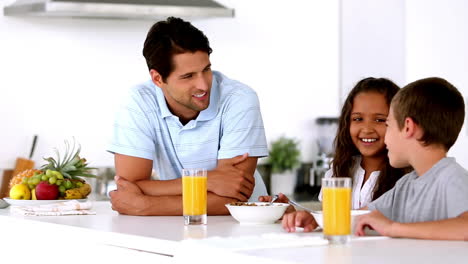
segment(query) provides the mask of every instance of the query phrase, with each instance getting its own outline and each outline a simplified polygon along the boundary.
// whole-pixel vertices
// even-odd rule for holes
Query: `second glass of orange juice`
[[[324,237],[329,240],[329,244],[343,244],[348,242],[351,231],[351,178],[347,177],[337,177],[333,178],[322,178],[322,191],[323,197],[322,201],[323,213],[323,229]]]
[[[192,225],[207,224],[207,173],[206,169],[183,169],[182,172],[182,191],[183,201],[183,212],[185,225]]]

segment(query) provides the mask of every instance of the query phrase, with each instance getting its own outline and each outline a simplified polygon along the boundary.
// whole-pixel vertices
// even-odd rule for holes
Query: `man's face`
[[[404,140],[404,128],[400,130],[394,116],[393,106],[391,104],[388,118],[386,123],[387,125],[387,129],[385,137],[385,143],[388,150],[388,154],[390,163],[392,167],[399,168],[409,167],[408,159],[406,158],[405,149],[407,143]]]
[[[207,52],[198,51],[190,54],[190,52],[174,55],[173,59],[174,69],[167,78],[166,81],[159,84],[163,91],[167,103],[172,113],[175,115],[185,119],[192,119],[197,117],[199,112],[208,108],[209,104],[212,81],[212,77],[211,64]]]

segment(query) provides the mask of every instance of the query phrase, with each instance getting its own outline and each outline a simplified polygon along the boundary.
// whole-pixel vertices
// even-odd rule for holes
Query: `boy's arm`
[[[409,223],[394,223],[392,228],[391,237],[402,237],[422,239],[439,240],[461,240],[468,241],[468,211],[463,213],[457,217],[443,220],[427,222]]]
[[[420,239],[441,240],[468,240],[468,211],[463,213],[457,217],[443,220],[412,223],[403,223],[395,222],[387,218],[381,213],[378,211],[374,211],[369,214],[363,215],[358,217],[356,228],[356,235],[364,235],[364,228],[367,226],[375,230],[382,235],[392,237],[399,237]]]

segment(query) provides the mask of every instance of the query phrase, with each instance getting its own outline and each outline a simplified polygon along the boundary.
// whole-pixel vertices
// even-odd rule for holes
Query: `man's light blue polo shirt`
[[[108,151],[125,155],[153,160],[153,167],[160,179],[169,180],[181,177],[181,168],[205,168],[209,170],[216,168],[218,159],[225,159],[248,153],[252,157],[263,157],[268,155],[268,151],[258,98],[254,90],[240,82],[230,79],[218,72],[213,71],[213,80],[211,90],[209,107],[201,112],[196,119],[188,122],[184,127],[177,116],[173,115],[168,108],[162,90],[151,81],[146,82],[131,89],[126,102],[117,114],[114,126],[113,135]],[[265,186],[261,177],[256,170],[255,175],[255,188],[250,200],[255,202],[259,196],[267,194]]]

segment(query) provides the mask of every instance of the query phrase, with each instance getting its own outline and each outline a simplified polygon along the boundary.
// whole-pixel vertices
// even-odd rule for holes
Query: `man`
[[[261,195],[266,195],[266,189],[256,169],[257,159],[268,154],[265,135],[257,95],[252,89],[217,72],[212,71],[209,56],[212,51],[207,38],[201,31],[181,19],[172,17],[154,24],[150,30],[144,44],[143,54],[148,66],[151,80],[133,88],[124,107],[119,111],[114,128],[114,132],[109,151],[115,154],[116,177],[117,189],[110,194],[113,209],[123,214],[136,215],[182,215],[182,185],[180,176],[182,168],[206,168],[208,172],[208,215],[229,214],[224,204],[235,201],[255,200]],[[160,180],[152,180],[151,175],[153,169]]]

